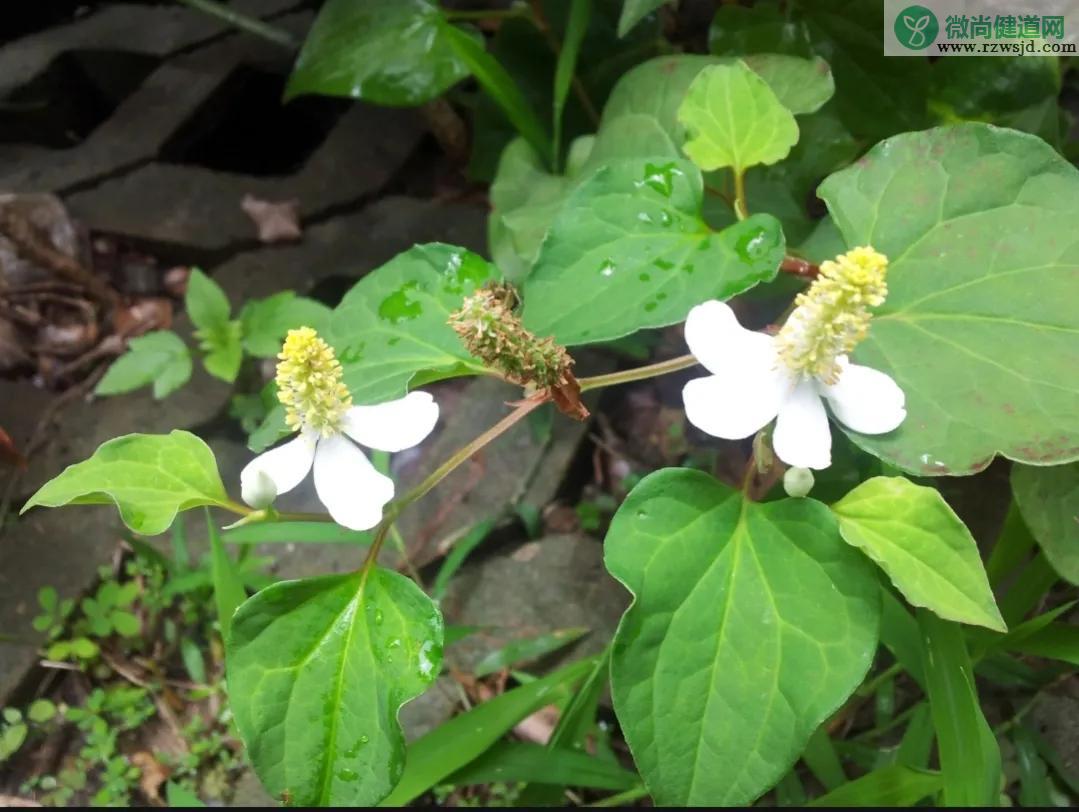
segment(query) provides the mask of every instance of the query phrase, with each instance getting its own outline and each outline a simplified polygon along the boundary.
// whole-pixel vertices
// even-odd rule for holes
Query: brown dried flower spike
[[[449,323],[471,354],[482,360],[505,379],[524,387],[529,397],[539,396],[552,400],[563,413],[580,420],[586,419],[590,414],[580,399],[580,388],[571,370],[574,361],[565,350],[550,337],[540,339],[524,328],[514,310],[519,301],[513,286],[503,283],[492,283],[478,290],[471,296],[465,298],[461,308],[450,316]]]

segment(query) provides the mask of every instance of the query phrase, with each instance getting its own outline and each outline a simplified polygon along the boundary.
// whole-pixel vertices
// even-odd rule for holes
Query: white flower
[[[882,434],[897,428],[906,416],[904,394],[894,380],[883,372],[850,363],[845,355],[834,356],[838,379],[830,385],[814,375],[793,371],[782,360],[776,337],[747,330],[740,326],[731,308],[716,300],[693,307],[685,324],[685,337],[691,352],[712,375],[690,381],[682,390],[687,420],[710,435],[726,439],[748,438],[776,418],[772,442],[777,456],[791,466],[816,469],[827,468],[831,462],[831,433],[822,398],[827,400],[835,418],[854,431],[866,434]]]
[[[413,392],[400,399],[375,405],[353,406],[347,390],[341,382],[341,368],[328,345],[309,328],[291,331],[279,356],[277,380],[279,398],[288,409],[287,423],[300,431],[298,437],[255,458],[241,471],[241,490],[244,501],[256,508],[266,508],[279,495],[294,489],[313,468],[317,495],[336,523],[354,530],[369,530],[381,521],[384,506],[394,497],[394,481],[376,470],[358,445],[392,453],[416,446],[431,433],[437,421],[440,409],[428,392]]]

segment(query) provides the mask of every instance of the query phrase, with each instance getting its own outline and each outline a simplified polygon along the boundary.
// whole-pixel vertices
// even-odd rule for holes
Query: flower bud
[[[241,478],[241,496],[245,503],[258,510],[262,510],[270,506],[277,496],[277,488],[272,478],[264,470],[256,469],[251,476]]]
[[[784,473],[783,480],[783,486],[788,496],[796,498],[802,498],[807,496],[811,490],[814,484],[814,477],[812,472],[809,468],[795,467],[791,467]]]

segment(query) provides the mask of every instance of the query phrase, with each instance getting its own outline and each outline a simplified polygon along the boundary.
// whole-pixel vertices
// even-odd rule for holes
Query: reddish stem
[[[808,280],[814,280],[819,274],[819,266],[807,260],[791,256],[785,256],[779,268],[782,272],[789,273]]]

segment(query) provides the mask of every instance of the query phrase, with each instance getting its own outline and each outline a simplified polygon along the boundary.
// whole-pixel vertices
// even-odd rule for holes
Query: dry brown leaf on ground
[[[241,207],[256,225],[259,240],[264,243],[299,240],[302,236],[299,201],[295,199],[278,202],[265,201],[247,193],[241,201]]]
[[[557,724],[560,714],[558,707],[553,704],[542,708],[524,719],[513,727],[514,734],[527,741],[542,745],[547,745]]]
[[[126,337],[133,337],[155,330],[167,329],[171,327],[173,314],[173,303],[166,297],[148,297],[140,299],[132,304],[118,307],[112,313],[113,327],[117,334]]]
[[[131,762],[140,769],[139,785],[142,792],[151,802],[161,802],[160,788],[169,777],[171,771],[163,765],[149,751],[138,751],[130,756]]]

